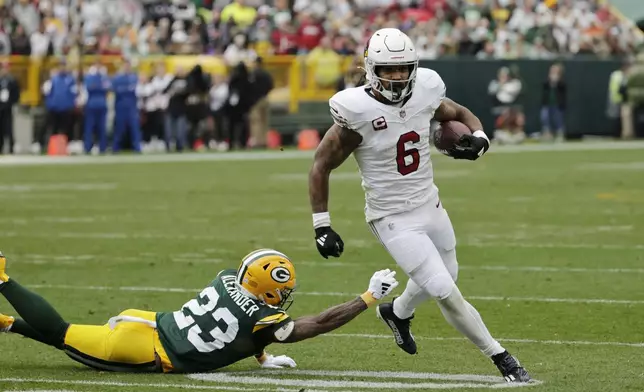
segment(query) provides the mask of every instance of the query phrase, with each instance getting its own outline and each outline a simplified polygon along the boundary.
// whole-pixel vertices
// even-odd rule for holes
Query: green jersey
[[[204,372],[227,366],[240,360],[260,353],[272,341],[271,334],[279,330],[288,329],[287,325],[292,322],[290,318],[282,309],[268,305],[245,295],[236,288],[236,271],[231,269],[220,272],[213,282],[196,297],[188,302],[178,311],[172,313],[160,312],[156,317],[159,338],[176,372]]]

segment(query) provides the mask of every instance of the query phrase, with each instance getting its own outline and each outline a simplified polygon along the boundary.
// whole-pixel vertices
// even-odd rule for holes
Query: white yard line
[[[113,183],[52,183],[48,184],[38,183],[29,183],[21,184],[4,185],[0,185],[0,192],[4,193],[9,192],[15,192],[19,193],[26,192],[36,192],[59,191],[67,193],[70,191],[85,191],[108,190],[112,190],[117,188],[117,184]]]
[[[318,377],[344,377],[359,378],[390,379],[402,379],[456,381],[470,381],[486,383],[504,383],[503,378],[499,376],[464,374],[449,374],[416,372],[376,371],[348,370],[306,370],[284,369],[277,369],[264,372],[264,374],[291,375],[300,376],[304,375]],[[259,373],[255,371],[242,371],[238,372],[230,373],[236,375],[255,375]]]
[[[10,389],[12,390],[6,389],[8,390],[4,390],[4,392],[79,392],[77,391],[66,389]]]
[[[265,152],[232,152],[223,154],[211,153],[204,154],[200,153],[170,154],[132,155],[115,155],[98,157],[86,156],[72,156],[60,157],[38,156],[5,156],[0,159],[0,167],[5,166],[29,166],[52,165],[86,165],[119,164],[189,162],[218,161],[259,161],[278,160],[301,159],[312,158],[314,152],[310,151],[269,151]]]
[[[175,254],[147,252],[132,256],[116,256],[104,254],[82,254],[78,255],[40,254],[23,253],[19,254],[8,254],[13,263],[35,262],[42,264],[65,262],[72,263],[79,263],[98,260],[108,260],[130,262],[145,262],[151,259],[168,258],[173,262],[190,263],[225,263],[227,259],[219,257],[211,257],[215,254],[219,255],[230,254],[231,251],[223,249],[206,249],[201,253],[187,253]],[[567,267],[524,265],[477,265],[459,264],[459,270],[515,272],[573,273],[617,274],[621,273],[630,274],[644,274],[644,268],[617,267],[607,268]],[[295,265],[300,266],[327,268],[346,268],[367,269],[372,267],[368,264],[352,262],[318,260],[298,260]],[[235,260],[232,255],[230,260]]]
[[[476,241],[458,242],[457,245],[472,247],[479,247],[486,248],[490,247],[495,248],[519,248],[542,249],[584,249],[607,250],[644,250],[644,244],[623,245],[617,244],[585,243],[551,243],[547,242],[539,243],[530,243],[509,239],[508,241],[502,242],[480,241]]]
[[[69,380],[32,378],[0,378],[0,382],[27,383],[59,384],[68,385],[97,386],[121,387],[130,389],[134,387],[160,388],[163,389],[171,388],[182,389],[205,390],[219,390],[242,391],[298,391],[298,389],[292,389],[288,390],[280,389],[249,388],[230,386],[201,385],[172,383],[139,383],[112,381]],[[317,391],[320,392],[327,392],[325,391]]]
[[[304,172],[305,173],[278,173],[270,175],[270,180],[281,181],[308,181],[309,177],[308,173]],[[463,177],[474,173],[470,170],[455,170],[445,169],[437,173],[436,177],[440,179],[447,178]],[[356,171],[357,172],[338,172],[331,175],[331,180],[342,181],[352,181],[359,180],[361,177],[360,173]]]
[[[311,159],[314,151],[267,151],[263,152],[199,153],[145,155],[117,155],[96,157],[86,156],[53,157],[45,156],[5,156],[0,158],[0,167],[51,165],[73,165],[106,164],[155,163],[178,162],[225,161],[256,161],[302,159]],[[580,151],[615,150],[633,150],[644,149],[644,141],[630,141],[628,142],[611,142],[547,144],[512,146],[494,146],[488,154],[518,153],[529,152],[557,152]],[[433,150],[434,156],[441,156],[437,152]]]
[[[220,233],[208,235],[167,234],[157,233],[135,233],[113,232],[63,232],[51,233],[0,231],[0,236],[7,237],[34,237],[84,239],[109,240],[150,239],[155,239],[205,241],[210,241],[214,239],[222,241],[240,241],[240,237],[230,236]],[[478,247],[522,248],[582,249],[611,250],[644,250],[644,244],[635,244],[629,245],[623,244],[579,243],[528,243],[509,238],[506,242],[477,241],[458,241],[458,246]],[[348,245],[358,248],[368,248],[378,245],[374,240],[355,239],[346,241]],[[312,244],[308,238],[282,238],[277,240],[281,243],[290,244]]]
[[[468,299],[487,301],[499,301],[556,303],[577,303],[594,304],[617,305],[644,305],[644,300],[595,299],[573,298],[524,297],[481,296],[467,295]],[[98,291],[115,291],[138,292],[159,292],[190,293],[197,294],[201,289],[161,287],[118,286],[114,287],[104,286],[85,286],[37,284],[28,286],[35,289],[79,290]],[[346,297],[358,296],[360,293],[330,292],[298,292],[298,296]]]
[[[113,381],[68,380],[45,378],[0,378],[0,382],[17,384],[24,383],[76,385],[81,386],[106,386],[132,389],[136,387],[190,389],[244,391],[277,391],[282,392],[303,391],[302,387],[307,387],[308,392],[329,392],[329,390],[309,389],[320,387],[331,388],[335,392],[349,392],[359,390],[375,390],[392,389],[407,390],[464,389],[500,389],[537,386],[544,383],[536,379],[526,384],[508,384],[501,377],[484,375],[382,371],[342,370],[277,370],[259,371],[222,372],[191,374],[187,375],[188,379],[201,381],[201,384],[149,383]],[[225,385],[221,384],[242,384],[243,386]],[[296,389],[290,389],[286,387],[296,387]],[[209,385],[203,382],[214,383]]]
[[[564,267],[523,266],[483,266],[459,265],[459,269],[464,270],[502,271],[506,272],[537,272],[560,273],[596,273],[600,274],[609,273],[616,273],[639,274],[644,273],[644,269],[636,268],[586,268]]]
[[[279,173],[270,175],[269,178],[270,180],[279,181],[308,181],[309,174],[304,172],[305,173]],[[333,174],[330,178],[333,180],[339,181],[348,180],[353,181],[361,179],[359,172],[338,172]]]
[[[498,379],[494,384],[486,381],[480,382],[459,382],[447,383],[425,382],[408,382],[404,379],[397,381],[357,381],[344,379],[340,380],[328,380],[329,376],[341,376],[349,372],[325,371],[327,372],[316,372],[322,379],[304,379],[276,378],[267,372],[261,373],[210,373],[189,375],[191,379],[221,383],[238,383],[246,385],[265,385],[303,387],[346,388],[355,388],[373,390],[393,389],[404,390],[465,389],[499,389],[536,386],[543,382],[535,380],[531,383],[509,384]],[[288,375],[297,375],[299,371],[293,371]],[[303,375],[311,375],[311,372],[307,372]],[[386,372],[391,376],[395,372]],[[359,374],[364,372],[353,372]]]
[[[576,166],[576,170],[586,170],[595,171],[600,170],[605,171],[618,170],[616,171],[634,170],[638,171],[640,170],[644,170],[644,162],[640,161],[636,162],[615,162],[593,163],[589,163],[583,164]]]
[[[575,340],[552,340],[530,339],[499,338],[499,340],[503,342],[525,344],[556,345],[590,346],[608,346],[621,347],[644,348],[644,343],[616,342],[577,341]],[[322,335],[319,336],[332,337],[356,338],[373,339],[393,339],[393,335],[377,334],[371,334],[332,333],[328,334]],[[416,340],[435,341],[469,341],[465,338],[457,337],[450,338],[442,337],[434,337],[414,336]]]
[[[56,285],[30,285],[29,288],[40,289],[77,290],[106,291],[110,290],[136,292],[159,292],[182,293],[196,294],[201,290],[195,289],[164,287],[128,287],[84,286]],[[571,340],[516,339],[512,338],[499,338],[504,342],[534,344],[557,345],[590,346],[604,346],[625,347],[644,348],[644,343],[628,342],[603,342]],[[484,297],[468,296],[468,298],[495,301],[513,300],[543,302],[567,302],[578,303],[582,301],[590,301],[586,303],[612,304],[644,304],[644,301],[622,301],[599,299],[584,300],[568,298],[522,298]],[[321,336],[372,339],[391,339],[392,335],[336,333]],[[296,295],[335,296],[350,297],[358,294],[342,293],[307,293],[303,292]],[[431,337],[415,336],[419,340],[441,341],[462,340],[465,338]]]
[[[509,265],[469,265],[459,264],[459,270],[497,271],[506,272],[533,272],[556,273],[589,273],[604,274],[608,273],[613,274],[621,273],[630,274],[644,274],[644,268],[623,268],[619,267],[611,268],[593,268],[561,267],[539,266],[529,266],[519,265],[515,266]],[[361,268],[366,269],[373,266],[352,262],[330,262],[323,260],[321,261],[297,261],[296,264],[298,266],[302,265],[310,267],[331,268]]]

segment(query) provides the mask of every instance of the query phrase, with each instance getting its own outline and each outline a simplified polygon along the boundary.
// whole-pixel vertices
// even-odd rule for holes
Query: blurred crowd
[[[262,58],[258,57],[249,67],[242,61],[234,67],[226,78],[216,73],[208,74],[199,64],[189,68],[178,66],[169,73],[163,61],[158,62],[151,74],[137,72],[129,61],[123,60],[115,74],[109,75],[100,58],[81,74],[73,65],[62,62],[52,70],[50,76],[41,86],[44,100],[45,118],[41,126],[34,127],[31,149],[32,153],[39,153],[52,144],[50,136],[64,137],[63,147],[70,154],[118,152],[124,148],[139,152],[163,152],[210,149],[224,151],[243,148],[265,148],[269,123],[268,93],[273,89],[273,78],[263,67]]]
[[[469,55],[481,58],[548,58],[561,55],[592,54],[603,56],[631,53],[643,42],[642,33],[634,23],[616,15],[604,1],[597,0],[7,0],[0,0],[0,54],[15,54],[37,56],[72,54],[78,51],[88,54],[121,54],[127,57],[154,54],[221,54],[232,66],[240,60],[252,60],[256,55],[305,54],[320,46],[340,55],[359,53],[372,32],[382,27],[396,27],[408,33],[414,40],[422,58],[431,59],[447,55]]]
[[[643,32],[634,22],[622,17],[603,0],[0,0],[0,54],[65,59],[41,86],[48,121],[33,134],[33,152],[42,151],[50,134],[66,134],[70,149],[77,153],[108,150],[108,128],[113,152],[128,144],[135,150],[179,150],[204,147],[224,150],[266,145],[269,109],[267,96],[274,86],[271,75],[262,68],[262,57],[299,54],[309,68],[315,88],[340,90],[359,84],[364,74],[358,70],[363,49],[372,32],[384,27],[396,27],[406,32],[414,41],[421,59],[458,56],[486,59],[563,59],[580,55],[600,57],[631,57],[644,42]],[[524,118],[520,102],[522,83],[514,70],[503,68],[487,90],[495,110],[497,140],[508,143],[522,143]],[[139,74],[129,66],[144,55],[205,54],[221,56],[230,71],[227,76],[205,74],[200,68],[176,69],[170,75],[160,64],[152,75]],[[560,82],[561,69],[555,66],[543,87],[542,132],[546,138],[562,137],[565,88]],[[12,108],[19,100],[19,90],[4,64],[0,70],[0,139],[5,135],[12,147]],[[115,55],[127,61],[116,75],[108,75],[100,62],[87,70],[65,64],[77,63],[81,55]],[[346,73],[344,56],[354,59]]]

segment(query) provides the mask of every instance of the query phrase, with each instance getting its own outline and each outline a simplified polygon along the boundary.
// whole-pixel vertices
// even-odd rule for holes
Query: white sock
[[[465,336],[481,350],[483,354],[489,357],[506,351],[491,335],[482,320],[477,310],[464,299],[459,289],[455,286],[451,294],[446,299],[436,301],[445,318],[451,325]]]
[[[410,279],[409,278],[406,288],[400,297],[396,298],[393,303],[393,312],[398,318],[407,319],[413,315],[416,307],[421,303],[430,298],[429,294]]]

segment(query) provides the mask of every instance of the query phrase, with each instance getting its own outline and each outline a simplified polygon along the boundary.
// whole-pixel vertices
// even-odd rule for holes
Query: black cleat
[[[529,382],[531,379],[527,371],[520,365],[519,361],[506,351],[491,357],[494,363],[500,371],[505,380],[509,383],[518,383]]]
[[[417,354],[417,348],[415,340],[410,330],[412,317],[405,319],[400,319],[394,314],[393,307],[393,301],[390,303],[380,304],[376,309],[377,317],[385,323],[392,331],[397,345],[403,350],[409,354]]]

